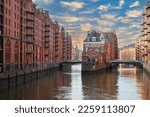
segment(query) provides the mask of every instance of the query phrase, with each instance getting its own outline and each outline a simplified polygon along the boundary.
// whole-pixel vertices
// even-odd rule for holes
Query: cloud
[[[120,16],[116,19],[119,21],[124,24],[129,24],[134,21],[133,20],[133,19],[125,17]]]
[[[135,7],[140,6],[140,2],[138,1],[134,2],[134,3],[130,5],[130,9],[131,8]]]
[[[102,27],[98,29],[98,31],[105,32],[112,32],[112,28],[106,27]]]
[[[83,11],[82,11],[78,14],[91,14],[95,12],[97,10],[93,9],[88,9]]]
[[[94,25],[89,24],[91,23],[87,23],[85,24],[81,24],[80,30],[82,31],[80,32],[86,32],[91,30],[93,26]]]
[[[114,6],[110,4],[106,4],[108,5],[101,5],[96,9],[102,11],[107,11],[113,9],[111,10],[116,9],[122,9],[123,4],[121,4],[118,6]]]
[[[128,28],[126,27],[120,27],[116,28],[117,38],[118,36],[119,47],[122,47],[131,43],[134,43],[136,38],[138,37],[139,33],[140,30],[134,29],[136,27],[132,26],[134,27],[130,26],[128,26]]]
[[[115,23],[113,22],[111,22],[107,20],[98,20],[97,23],[102,26],[106,26],[111,27],[115,25]]]
[[[50,16],[56,20],[61,20],[62,22],[62,20],[66,22],[75,22],[80,21],[84,18],[81,17],[78,17],[66,15],[67,16],[62,16],[58,15],[60,16],[52,15]]]
[[[66,27],[66,31],[70,33],[72,32],[73,33],[77,31],[75,30],[80,30],[80,26],[76,25],[78,26],[74,25],[70,26],[67,26],[64,24]]]
[[[117,21],[116,18],[117,14],[104,14],[100,16],[102,17],[100,18],[107,19],[105,20],[116,22]]]
[[[55,1],[53,0],[33,0],[33,2],[38,3],[43,3],[47,4],[52,3]]]
[[[119,3],[120,8],[121,7],[125,4],[125,0],[120,0]]]
[[[97,9],[101,11],[108,11],[109,7],[110,9],[110,4],[106,5],[100,5]]]
[[[140,23],[141,25],[141,22],[137,22],[133,21],[134,22],[131,22],[129,27],[130,29],[135,28],[140,29],[141,28]]]
[[[75,11],[84,7],[85,3],[81,2],[70,2],[60,1],[60,3],[64,6],[62,7],[66,7],[73,11]]]
[[[131,10],[126,12],[127,17],[136,18],[142,16],[142,10]]]

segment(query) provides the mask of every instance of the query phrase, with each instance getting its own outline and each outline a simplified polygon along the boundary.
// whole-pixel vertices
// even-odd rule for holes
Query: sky
[[[95,30],[105,32],[111,31],[115,31],[117,35],[119,48],[124,47],[122,46],[128,45],[135,42],[135,39],[140,35],[140,31],[141,29],[140,25],[142,22],[142,14],[144,10],[144,6],[145,6],[148,0],[33,0],[37,5],[37,7],[42,8],[49,11],[51,19],[55,21],[58,21],[60,25],[64,26],[66,30],[67,31],[71,34],[73,41],[73,45],[78,47],[82,49],[83,47],[83,41],[86,37],[87,31]]]

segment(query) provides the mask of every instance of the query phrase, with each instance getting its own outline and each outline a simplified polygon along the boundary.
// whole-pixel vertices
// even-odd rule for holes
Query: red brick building
[[[1,15],[1,19],[0,19],[2,23],[1,32],[1,43],[2,47],[1,56],[1,71],[6,70],[10,70],[17,69],[19,68],[20,60],[20,32],[21,34],[20,25],[20,0],[15,1],[9,0],[1,0],[0,2],[2,11],[0,12],[3,12],[3,15]]]
[[[49,12],[42,9],[38,9],[33,3],[32,0],[0,0],[0,72],[4,72],[17,70],[32,69],[44,69],[49,68],[53,64],[58,63],[62,61],[62,56],[64,56],[62,51],[63,45],[63,36],[61,33],[60,26],[57,22],[53,22],[49,16]],[[67,46],[67,50],[65,50],[66,52],[67,59],[70,59],[71,53],[71,45],[72,45],[70,36],[68,36],[66,40]]]
[[[96,70],[103,68],[106,68],[108,63],[111,61],[116,60],[118,57],[118,47],[116,34],[113,32],[104,32],[90,31],[92,32],[88,32],[86,39],[84,41],[84,46],[82,59],[83,63],[82,67],[83,69],[81,70],[85,71],[97,69]],[[88,64],[89,62],[89,66],[85,65]],[[95,64],[95,66],[92,65]],[[85,62],[86,64],[84,64]],[[89,69],[90,67],[90,70]]]

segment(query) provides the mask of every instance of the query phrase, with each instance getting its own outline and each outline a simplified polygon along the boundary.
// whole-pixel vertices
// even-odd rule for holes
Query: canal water
[[[150,75],[144,71],[135,67],[127,67],[121,68],[120,66],[117,70],[113,70],[112,72],[107,71],[109,72],[89,73],[81,73],[81,64],[77,64],[77,65],[68,66],[64,67],[63,71],[55,70],[49,73],[50,74],[41,78],[35,79],[25,84],[20,85],[7,90],[0,91],[0,99],[22,99],[29,100],[27,99],[59,100],[142,100],[140,99],[146,100],[150,99]]]

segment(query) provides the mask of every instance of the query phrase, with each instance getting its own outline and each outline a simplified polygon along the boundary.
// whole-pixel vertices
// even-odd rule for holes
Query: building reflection
[[[68,87],[70,86],[71,78],[70,80],[70,75],[66,75],[62,72],[58,70],[53,70],[52,73],[51,71],[49,76],[48,76],[37,79],[35,79],[31,81],[24,85],[20,86],[19,86],[16,88],[11,89],[11,91],[4,92],[3,95],[4,93],[6,94],[2,97],[0,98],[9,99],[24,99],[28,100],[35,99],[42,99],[46,100],[51,99],[57,99],[62,98],[63,100],[63,97],[57,97],[61,94],[63,94],[65,95],[67,91],[67,88],[65,91],[65,87]],[[64,90],[61,90],[62,89]]]
[[[104,71],[93,73],[81,73],[81,65],[80,64],[76,65],[67,65],[61,72],[57,69],[50,71],[45,72],[47,73],[40,73],[42,77],[37,78],[36,76],[34,79],[32,75],[28,77],[29,81],[22,85],[3,91],[0,92],[0,99],[22,99],[29,100],[33,99],[54,100],[61,100],[59,99],[66,100],[107,100],[128,99],[132,100],[139,99],[149,100],[150,98],[150,75],[140,69],[138,69],[132,66],[128,66],[125,68],[119,68],[118,70],[114,70],[111,72]]]
[[[140,94],[142,99],[145,100],[150,100],[150,77],[147,77],[150,75],[148,73],[144,72],[141,74],[139,70],[137,73],[137,80],[136,81],[138,85],[137,86],[139,94]]]
[[[109,99],[116,99],[117,97],[117,92],[118,94],[117,89],[118,89],[117,84],[117,78],[116,73],[117,75],[116,71],[111,72],[113,73],[108,72],[96,73],[87,73],[89,74],[84,73],[82,74],[83,92],[86,100],[87,99],[97,99],[95,100],[102,99],[106,100]]]
[[[140,96],[140,99],[147,100],[149,100],[150,98],[150,83],[149,74],[147,72],[143,71],[142,70],[135,67],[130,67],[132,68],[120,68],[119,70],[120,76],[124,77],[125,78],[131,78],[131,80],[135,83],[131,83],[136,86],[135,87],[139,96]]]

